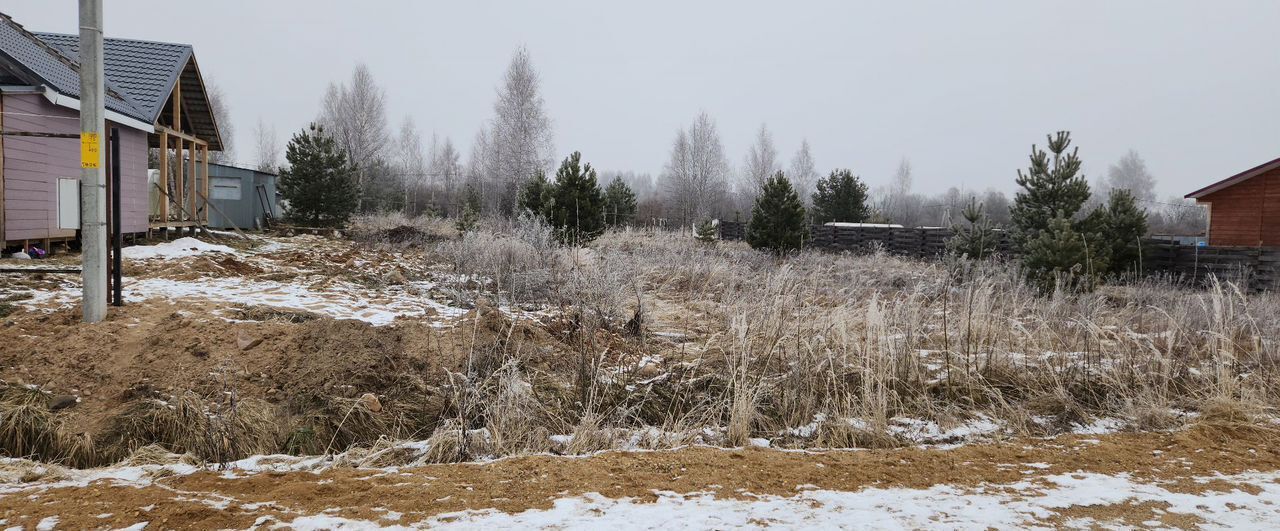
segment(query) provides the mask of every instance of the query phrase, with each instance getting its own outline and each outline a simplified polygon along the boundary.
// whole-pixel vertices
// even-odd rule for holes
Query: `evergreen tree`
[[[971,198],[969,203],[963,211],[962,216],[965,222],[952,225],[953,236],[947,243],[947,247],[952,253],[974,259],[982,259],[990,256],[997,251],[997,236],[985,211],[984,205]]]
[[[354,176],[354,170],[332,137],[325,132],[324,128],[313,123],[306,129],[294,135],[287,146],[286,157],[289,167],[280,173],[279,188],[282,196],[289,204],[287,214],[292,221],[313,226],[338,226],[344,224],[357,209],[360,194]]]
[[[569,244],[579,244],[587,242],[599,235],[604,229],[603,205],[604,201],[603,193],[598,185],[596,172],[589,163],[583,165],[580,152],[575,152],[563,161],[556,174],[556,180],[545,197],[543,208],[548,222],[556,231],[557,235],[562,242]]]
[[[544,215],[544,202],[552,187],[552,186],[547,180],[544,172],[538,171],[535,175],[524,184],[519,194],[518,201],[518,206],[521,211],[527,211],[536,215],[540,216]]]
[[[1107,223],[1105,209],[1097,209],[1082,217],[1078,215],[1091,196],[1087,180],[1080,173],[1081,163],[1077,148],[1068,152],[1071,143],[1070,132],[1060,131],[1048,137],[1048,153],[1033,145],[1028,171],[1018,171],[1017,184],[1021,187],[1010,210],[1014,241],[1023,251],[1023,263],[1030,280],[1046,290],[1055,286],[1055,279],[1065,275],[1073,277],[1070,286],[1074,288],[1091,288],[1097,275],[1106,272],[1110,247],[1104,240]],[[1051,245],[1062,245],[1062,249],[1053,249]]]
[[[1106,238],[1111,244],[1110,254],[1111,272],[1115,274],[1138,272],[1142,264],[1142,247],[1139,240],[1147,234],[1147,224],[1146,213],[1138,207],[1133,193],[1126,189],[1114,189],[1110,196],[1107,207],[1107,217]]]
[[[1036,239],[1041,231],[1046,230],[1054,217],[1060,216],[1069,220],[1074,219],[1090,196],[1090,189],[1086,180],[1079,172],[1081,165],[1077,148],[1068,153],[1071,141],[1069,132],[1059,131],[1055,136],[1048,136],[1048,147],[1053,156],[1051,161],[1049,154],[1033,145],[1030,158],[1031,164],[1026,173],[1019,170],[1016,182],[1022,188],[1016,196],[1011,212],[1015,240],[1020,246]]]
[[[465,233],[473,229],[478,222],[480,211],[482,207],[482,200],[480,195],[473,185],[469,184],[466,187],[464,202],[462,208],[454,227],[461,233]]]
[[[695,235],[696,239],[704,243],[710,244],[714,244],[717,239],[717,227],[712,221],[708,219],[696,225],[695,230]]]
[[[832,172],[829,176],[818,181],[816,190],[812,197],[812,203],[814,222],[820,224],[828,222],[865,222],[871,213],[867,205],[868,187],[848,169],[839,169]]]
[[[1030,280],[1044,293],[1050,293],[1056,288],[1064,288],[1069,290],[1093,288],[1096,277],[1095,270],[1091,266],[1090,253],[1084,237],[1076,228],[1069,218],[1058,216],[1050,219],[1046,228],[1037,232],[1037,236],[1025,244],[1023,262]]]
[[[805,218],[806,214],[804,206],[788,180],[782,172],[778,172],[764,183],[760,194],[755,200],[746,236],[748,244],[755,249],[768,250],[778,255],[783,255],[800,249],[808,232]]]
[[[604,212],[606,224],[611,227],[617,227],[629,223],[635,215],[637,207],[635,194],[627,184],[619,177],[615,177],[605,191],[604,196]]]

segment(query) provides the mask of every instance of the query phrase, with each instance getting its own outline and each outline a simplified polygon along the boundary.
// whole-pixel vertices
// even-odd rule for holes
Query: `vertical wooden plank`
[[[165,130],[160,133],[160,171],[159,184],[161,192],[161,196],[159,199],[159,223],[167,223],[169,216],[169,191],[168,187],[169,173],[169,151],[170,143],[168,134]]]
[[[174,182],[175,186],[172,197],[178,209],[175,216],[176,221],[183,221],[185,217],[183,204],[184,194],[184,175],[185,163],[183,157],[183,149],[184,141],[180,138],[175,138],[175,143],[176,169]]]
[[[196,188],[198,185],[198,181],[196,173],[196,155],[200,147],[194,141],[188,146],[187,161],[188,169],[187,174],[192,176],[188,183],[187,193],[187,202],[191,207],[191,221],[197,221],[198,216],[196,213]]]
[[[210,179],[209,174],[209,150],[207,142],[203,148],[203,155],[202,159],[203,169],[203,188],[202,193],[204,206],[203,221],[207,226],[209,216],[209,206],[208,208]]]
[[[181,87],[181,75],[175,84],[172,96],[172,102],[173,118],[172,129],[178,132],[182,132],[181,119],[182,104]]]

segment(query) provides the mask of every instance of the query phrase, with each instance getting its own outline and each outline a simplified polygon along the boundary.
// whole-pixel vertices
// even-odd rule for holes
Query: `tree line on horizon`
[[[332,178],[299,174],[307,167],[298,148],[320,149],[326,136],[343,164],[333,171],[354,181],[354,188],[335,185],[332,194],[354,196],[354,201],[325,201],[327,209],[341,206],[349,211],[320,216],[305,205],[307,198],[285,196],[300,220],[338,225],[355,213],[398,212],[414,215],[517,217],[521,212],[521,197],[527,184],[552,172],[554,182],[556,157],[552,125],[540,93],[540,79],[526,48],[517,49],[499,85],[492,115],[474,136],[467,161],[450,138],[433,135],[425,145],[414,121],[407,116],[393,134],[388,126],[384,92],[365,65],[357,65],[348,80],[329,84],[314,124],[296,133],[285,148],[285,163],[279,164],[273,129],[260,122],[255,130],[258,169],[281,173],[282,190],[302,188],[283,184],[288,180],[335,182]],[[842,186],[856,180],[865,196],[858,220],[908,226],[948,226],[965,219],[966,210],[981,204],[986,222],[1003,229],[1013,226],[1014,202],[996,188],[978,192],[954,187],[933,196],[913,191],[914,174],[909,160],[903,159],[888,184],[873,189],[851,170],[838,168],[822,178],[807,139],[784,168],[768,127],[762,124],[737,170],[730,164],[715,121],[703,111],[685,128],[677,130],[661,174],[655,176],[633,172],[595,170],[599,187],[632,196],[635,206],[625,223],[686,228],[710,219],[748,219],[757,197],[769,180],[782,171],[814,222],[831,221],[814,201],[821,184],[840,172]],[[1115,190],[1127,190],[1146,213],[1152,232],[1182,234],[1200,232],[1205,225],[1203,209],[1177,197],[1158,202],[1155,191],[1156,182],[1138,153],[1131,150],[1094,183],[1088,205],[1091,209],[1106,202]]]

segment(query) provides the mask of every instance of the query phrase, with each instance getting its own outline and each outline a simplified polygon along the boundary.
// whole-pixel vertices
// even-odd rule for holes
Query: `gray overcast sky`
[[[491,116],[495,89],[516,46],[527,45],[539,72],[560,155],[579,149],[597,168],[659,173],[676,132],[703,109],[716,118],[732,163],[740,165],[756,128],[767,122],[785,162],[808,137],[821,171],[848,166],[875,186],[886,183],[904,155],[914,163],[917,191],[933,193],[951,186],[1012,190],[1015,169],[1025,167],[1030,146],[1052,130],[1071,129],[1091,180],[1129,149],[1138,149],[1161,184],[1160,195],[1183,193],[1280,155],[1280,1],[866,2],[836,1],[454,2],[275,0],[222,0],[215,2],[108,0],[105,20],[107,36],[192,43],[204,74],[226,92],[236,130],[237,159],[252,160],[252,129],[259,116],[277,127],[282,141],[314,117],[328,81],[346,78],[356,62],[365,61],[387,93],[391,127],[410,113],[424,133],[451,137],[465,154],[480,124]],[[75,0],[4,0],[2,10],[33,31],[76,32]]]

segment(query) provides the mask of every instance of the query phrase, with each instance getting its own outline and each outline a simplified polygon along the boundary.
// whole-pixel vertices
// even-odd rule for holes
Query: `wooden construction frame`
[[[208,186],[209,143],[182,130],[182,99],[181,82],[175,86],[172,96],[172,126],[157,125],[156,134],[159,138],[159,168],[160,178],[157,184],[160,202],[158,211],[151,216],[150,229],[177,229],[203,227],[209,222]]]

